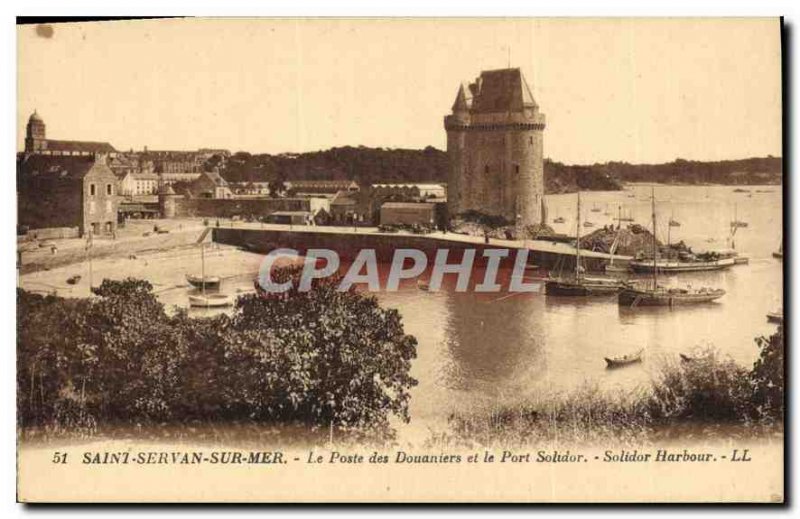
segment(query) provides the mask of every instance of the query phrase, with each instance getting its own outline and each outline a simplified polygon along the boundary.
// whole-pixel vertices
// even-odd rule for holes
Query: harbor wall
[[[475,266],[485,266],[484,251],[488,249],[514,250],[514,247],[496,244],[473,243],[434,237],[412,235],[384,234],[371,232],[357,233],[350,233],[222,228],[213,228],[213,241],[220,243],[244,248],[257,253],[266,254],[278,248],[287,248],[297,250],[301,255],[311,248],[334,250],[345,261],[354,259],[362,249],[374,249],[379,263],[390,263],[397,249],[414,249],[424,251],[430,264],[434,260],[438,249],[448,249],[448,263],[458,263],[463,257],[464,250],[476,249]],[[548,269],[559,268],[574,269],[574,255],[546,252],[531,250],[528,256],[528,264],[532,264]],[[582,263],[587,270],[600,270],[605,261],[597,258],[582,258]],[[513,252],[500,262],[501,268],[511,268],[517,255]]]

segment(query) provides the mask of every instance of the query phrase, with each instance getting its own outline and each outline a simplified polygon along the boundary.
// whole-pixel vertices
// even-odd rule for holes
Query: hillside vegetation
[[[269,182],[316,179],[337,180],[353,179],[362,184],[413,182],[447,182],[448,159],[445,152],[429,146],[422,150],[355,147],[347,146],[320,151],[295,154],[253,154],[238,151],[227,160],[221,170],[223,177],[232,182]],[[662,164],[634,164],[620,162],[586,165],[569,165],[544,159],[546,193],[561,193],[581,190],[619,190],[624,182],[650,182],[692,184],[706,184],[711,183],[736,185],[759,184],[777,184],[781,182],[782,160],[779,156],[714,162],[687,161],[682,159]],[[213,158],[206,166],[213,167],[219,161]]]

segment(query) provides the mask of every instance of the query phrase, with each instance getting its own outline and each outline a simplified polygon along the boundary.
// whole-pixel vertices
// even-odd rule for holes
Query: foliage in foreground
[[[291,291],[275,297],[241,296],[232,315],[193,319],[184,312],[168,315],[146,281],[128,279],[124,281],[104,281],[92,299],[64,299],[18,291],[18,422],[21,427],[40,427],[69,432],[80,430],[89,433],[105,425],[123,426],[225,423],[299,424],[311,427],[331,427],[381,436],[391,433],[387,422],[392,414],[408,422],[408,390],[417,383],[409,374],[410,363],[416,354],[416,339],[404,334],[399,312],[381,308],[374,299],[355,292],[336,292],[336,279],[317,283],[310,292]],[[289,269],[277,273],[277,278],[295,277],[298,271]]]
[[[783,423],[784,409],[784,341],[782,325],[770,338],[758,337],[755,342],[760,349],[759,357],[750,372],[728,358],[721,357],[715,349],[708,349],[690,360],[667,363],[649,387],[635,392],[606,392],[587,386],[566,394],[540,395],[536,400],[517,405],[506,405],[483,412],[457,413],[450,416],[450,431],[433,440],[438,443],[473,444],[533,444],[557,440],[588,443],[612,437],[616,443],[636,442],[663,434],[693,434],[706,435],[718,432],[729,434],[734,428],[768,430]]]

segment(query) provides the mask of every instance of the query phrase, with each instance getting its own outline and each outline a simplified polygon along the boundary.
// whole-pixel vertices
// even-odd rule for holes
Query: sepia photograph
[[[74,21],[16,20],[16,379],[17,497],[20,502],[427,503],[784,503],[785,339],[783,57],[782,18],[177,18]]]

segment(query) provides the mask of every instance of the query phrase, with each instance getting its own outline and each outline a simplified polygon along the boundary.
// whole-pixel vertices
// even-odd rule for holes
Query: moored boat
[[[660,259],[656,261],[648,260],[634,260],[630,262],[630,266],[635,272],[644,273],[651,273],[655,268],[661,273],[670,273],[691,272],[717,270],[727,268],[737,263],[734,257],[729,258],[721,258],[713,260],[703,260],[683,261]]]
[[[621,367],[632,364],[637,363],[642,361],[643,349],[637,350],[637,352],[616,357],[604,357],[608,368],[614,368]]]
[[[564,217],[557,217],[553,220],[553,223],[561,224],[566,222]]]
[[[618,296],[618,301],[620,305],[633,307],[642,306],[675,306],[679,305],[704,303],[713,301],[725,295],[725,290],[721,289],[712,289],[703,287],[698,289],[682,288],[668,288],[659,286],[655,290],[651,288],[642,289],[638,288],[626,288],[621,291]]]
[[[547,295],[570,296],[587,296],[612,295],[618,293],[625,285],[621,280],[600,278],[590,278],[582,277],[575,279],[551,279],[545,281],[545,292]]]
[[[626,287],[618,294],[618,304],[631,307],[644,306],[674,306],[678,305],[703,303],[713,301],[725,295],[725,290],[704,287],[696,289],[690,287],[682,288],[667,288],[658,285],[658,273],[662,270],[658,264],[658,251],[656,233],[657,228],[654,189],[653,187],[652,198],[652,225],[653,229],[652,242],[652,257],[649,261],[652,274],[652,285],[648,287]],[[631,263],[632,268],[634,263],[642,264],[638,261]],[[664,265],[668,264],[670,260],[665,260]],[[729,258],[731,266],[734,259]],[[715,257],[714,262],[720,259]]]
[[[562,296],[593,296],[615,294],[626,285],[620,280],[613,278],[591,277],[585,276],[581,264],[581,253],[580,244],[581,236],[579,223],[581,218],[580,205],[580,192],[578,192],[576,210],[577,214],[576,223],[575,258],[575,269],[573,277],[564,277],[560,276],[545,280],[545,295]]]

